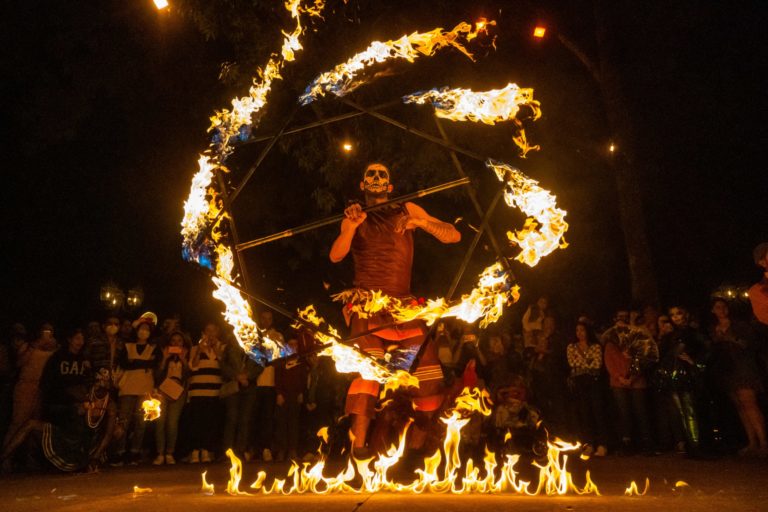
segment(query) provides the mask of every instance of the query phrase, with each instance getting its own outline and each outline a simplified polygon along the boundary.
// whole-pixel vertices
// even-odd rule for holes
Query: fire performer
[[[366,213],[358,203],[346,208],[339,235],[333,244],[329,255],[332,262],[339,263],[351,250],[354,263],[354,289],[340,294],[345,303],[344,313],[353,335],[392,323],[392,317],[385,311],[369,314],[354,306],[368,300],[373,292],[379,291],[389,296],[401,299],[413,299],[410,288],[413,257],[413,230],[419,227],[443,243],[457,243],[461,236],[454,226],[432,217],[422,208],[410,201]],[[392,327],[384,328],[357,340],[358,346],[373,357],[385,361],[390,367],[408,370],[427,335],[427,330],[423,321],[416,320]],[[351,433],[353,437],[353,450],[364,454],[368,429],[372,419],[379,392],[379,383],[358,378],[351,383],[346,400],[345,413],[351,416]],[[419,389],[413,400],[414,409],[429,416],[442,405],[442,373],[435,349],[428,348],[422,356],[414,373],[419,381]],[[364,194],[366,207],[386,202],[393,189],[388,168],[379,162],[367,165],[360,187]],[[411,447],[418,448],[421,442],[414,440]]]

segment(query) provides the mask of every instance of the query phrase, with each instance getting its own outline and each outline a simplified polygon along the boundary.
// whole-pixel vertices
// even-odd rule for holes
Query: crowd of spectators
[[[617,309],[611,321],[602,326],[586,315],[573,319],[560,318],[546,296],[528,306],[517,329],[484,329],[456,322],[438,322],[431,339],[443,369],[447,407],[456,391],[468,386],[485,389],[493,401],[493,414],[473,419],[462,432],[464,450],[480,450],[487,444],[496,450],[544,454],[548,434],[582,441],[584,453],[592,456],[677,453],[695,458],[737,454],[744,457],[768,457],[763,401],[768,365],[768,277],[750,289],[751,306],[723,297],[713,297],[706,315],[697,316],[679,303],[667,308]],[[262,367],[247,355],[234,338],[212,321],[196,337],[189,336],[176,316],[160,323],[152,312],[132,321],[114,316],[59,335],[51,324],[44,322],[32,337],[21,324],[14,324],[0,346],[0,460],[5,470],[53,466],[64,471],[92,469],[102,465],[176,465],[178,456],[189,464],[223,461],[228,447],[245,461],[312,460],[319,444],[315,433],[322,427],[343,425],[344,395],[353,375],[337,374],[331,359],[309,355]],[[275,327],[271,311],[261,311],[257,322],[270,338],[300,353],[302,332]],[[162,413],[156,421],[146,421],[141,403],[150,396],[160,399]],[[768,243],[755,261],[768,268]]]

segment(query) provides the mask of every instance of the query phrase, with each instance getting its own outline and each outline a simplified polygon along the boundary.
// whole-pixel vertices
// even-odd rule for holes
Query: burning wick
[[[146,400],[142,404],[142,408],[144,412],[144,421],[153,421],[159,418],[161,414],[161,402],[157,399],[151,398]]]

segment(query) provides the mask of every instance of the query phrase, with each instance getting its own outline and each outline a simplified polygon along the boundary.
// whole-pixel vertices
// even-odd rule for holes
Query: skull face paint
[[[361,187],[368,194],[380,195],[389,193],[390,181],[390,177],[388,169],[384,165],[377,163],[372,163],[366,169]]]

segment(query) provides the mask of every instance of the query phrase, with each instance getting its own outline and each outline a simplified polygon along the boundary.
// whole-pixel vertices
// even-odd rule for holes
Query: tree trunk
[[[595,4],[595,14],[599,61],[599,86],[609,127],[616,147],[613,159],[621,226],[624,235],[631,285],[632,300],[640,304],[659,305],[658,285],[652,262],[650,246],[648,240],[642,198],[642,173],[636,148],[636,131],[634,122],[623,91],[622,74],[619,67],[621,60],[631,58],[626,52],[621,52],[616,38],[621,31],[621,19],[633,11],[620,2],[616,3],[597,0]]]

